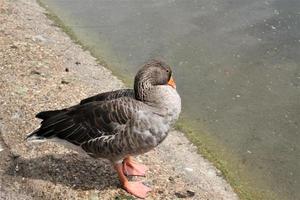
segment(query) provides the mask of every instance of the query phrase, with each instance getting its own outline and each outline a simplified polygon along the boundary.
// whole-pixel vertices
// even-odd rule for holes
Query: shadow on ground
[[[21,157],[15,158],[9,167],[6,172],[8,175],[36,179],[53,182],[55,184],[63,184],[74,189],[88,190],[92,189],[101,190],[108,187],[115,186],[117,187],[119,183],[115,172],[109,163],[103,160],[97,160],[85,157],[83,158],[76,154],[68,154],[66,155],[48,155],[41,157],[30,159],[26,159]]]

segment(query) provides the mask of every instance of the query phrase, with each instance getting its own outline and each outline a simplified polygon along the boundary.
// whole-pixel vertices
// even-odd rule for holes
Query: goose
[[[135,161],[133,157],[147,152],[159,145],[167,136],[169,131],[174,123],[178,118],[181,111],[181,98],[177,92],[175,83],[170,66],[164,62],[159,60],[150,60],[144,64],[135,76],[133,89],[121,89],[114,91],[102,93],[83,100],[77,105],[65,109],[45,111],[38,113],[35,117],[42,119],[41,126],[36,130],[27,136],[26,140],[37,141],[43,141],[48,140],[61,141],[78,147],[93,158],[102,158],[110,160],[118,175],[122,187],[129,193],[140,198],[146,198],[147,193],[152,190],[141,182],[128,181],[127,176],[145,176],[148,167]]]

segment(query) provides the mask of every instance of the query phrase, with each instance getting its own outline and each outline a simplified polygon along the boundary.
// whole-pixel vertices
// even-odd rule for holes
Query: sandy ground
[[[114,77],[109,70],[99,65],[92,56],[70,40],[68,36],[57,27],[45,16],[45,10],[38,5],[35,0],[0,0],[0,133],[0,199],[131,199],[135,199],[121,189],[116,174],[110,164],[104,160],[96,160],[87,156],[78,154],[54,143],[46,143],[36,146],[24,141],[25,136],[39,126],[39,121],[33,117],[38,111],[49,109],[57,109],[76,104],[82,99],[97,93],[124,87],[121,81]],[[172,131],[164,143],[155,150],[137,158],[141,162],[148,165],[150,169],[146,177],[139,178],[153,189],[146,199],[194,199],[219,200],[223,199],[234,200],[238,198],[230,186],[224,181],[220,172],[207,161],[196,153],[196,149],[180,132]]]

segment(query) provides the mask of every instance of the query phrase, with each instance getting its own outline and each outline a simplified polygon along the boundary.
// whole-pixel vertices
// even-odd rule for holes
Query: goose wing
[[[135,112],[141,108],[142,103],[132,98],[125,97],[107,101],[98,101],[72,107],[66,110],[61,110],[59,112],[48,118],[43,120],[40,128],[27,137],[36,136],[42,138],[51,138],[56,137],[67,141],[77,145],[81,145],[90,140],[103,136],[115,135],[132,117]]]
[[[132,89],[119,89],[121,90],[117,90],[108,92],[101,93],[91,97],[87,98],[83,100],[81,100],[80,104],[84,104],[96,101],[104,101],[116,99],[123,97],[135,98],[134,97],[134,90]]]
[[[74,106],[72,107],[59,110],[50,110],[41,112],[36,115],[36,117],[41,119],[45,120],[50,117],[59,113],[66,112],[73,109],[73,108],[77,108],[80,105],[81,105],[93,102],[106,101],[112,100],[124,97],[132,98],[135,99],[134,89],[121,89],[119,90],[101,93],[85,99],[81,100],[80,104]]]

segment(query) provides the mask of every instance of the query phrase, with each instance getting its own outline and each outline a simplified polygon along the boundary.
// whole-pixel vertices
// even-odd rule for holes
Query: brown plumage
[[[143,166],[136,164],[128,157],[132,155],[137,155],[148,151],[155,147],[164,140],[172,124],[177,119],[181,109],[180,98],[175,88],[175,84],[171,78],[172,72],[169,66],[163,62],[155,60],[151,60],[144,65],[138,72],[135,78],[134,89],[123,89],[99,94],[95,96],[82,100],[80,104],[62,110],[46,111],[37,114],[37,118],[44,119],[41,123],[41,127],[28,136],[27,139],[32,140],[57,139],[66,141],[81,148],[92,157],[109,159],[114,164],[124,188],[129,192],[139,197],[143,198],[149,190],[146,186],[127,181],[124,172],[128,175],[144,175]],[[120,166],[123,160],[123,167]]]

